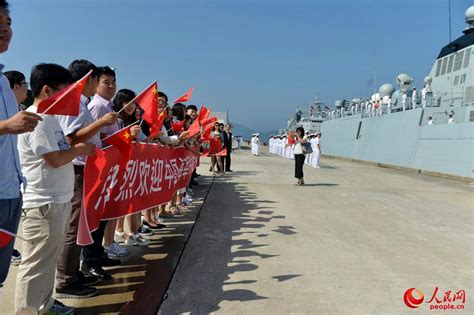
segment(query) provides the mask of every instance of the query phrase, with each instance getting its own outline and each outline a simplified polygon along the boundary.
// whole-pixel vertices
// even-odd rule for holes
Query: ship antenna
[[[451,35],[452,31],[451,30],[451,0],[448,0],[448,8],[449,20],[448,18],[449,22],[449,43],[451,43],[451,37],[452,39]]]
[[[376,91],[376,52],[374,48],[373,55],[373,92],[375,95]]]

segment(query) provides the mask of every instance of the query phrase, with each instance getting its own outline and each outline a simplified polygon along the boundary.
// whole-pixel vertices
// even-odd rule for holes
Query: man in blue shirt
[[[4,65],[0,65],[0,175],[0,228],[7,230],[13,233],[17,232],[21,211],[21,204],[20,185],[23,181],[17,148],[17,134],[33,131],[41,117],[33,113],[25,112],[18,112],[17,102],[8,80],[2,73]],[[12,35],[11,20],[9,15],[8,4],[6,1],[0,0],[0,53],[7,52]],[[13,240],[8,245],[0,249],[0,287],[2,287],[8,273],[13,246]]]

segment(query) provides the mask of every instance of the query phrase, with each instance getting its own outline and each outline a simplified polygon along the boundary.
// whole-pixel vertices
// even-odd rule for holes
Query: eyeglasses
[[[28,87],[29,83],[25,81],[20,82],[20,85],[26,85],[24,86]]]

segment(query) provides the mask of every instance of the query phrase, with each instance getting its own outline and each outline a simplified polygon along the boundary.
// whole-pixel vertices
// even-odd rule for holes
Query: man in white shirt
[[[452,114],[449,114],[448,123],[449,124],[450,124],[454,123],[454,119]]]
[[[71,217],[64,241],[64,246],[57,263],[56,286],[56,296],[59,298],[85,298],[97,295],[98,290],[90,286],[96,283],[104,277],[87,277],[82,274],[79,269],[80,265],[80,256],[82,248],[77,245],[77,239],[79,222],[79,218],[83,197],[83,175],[86,156],[81,155],[73,160],[75,177],[74,190],[74,195],[71,202],[72,204]],[[91,70],[93,71],[85,85],[81,97],[80,112],[77,117],[69,116],[56,116],[56,117],[66,137],[67,142],[71,145],[88,141],[100,148],[102,144],[98,133],[104,127],[116,124],[118,115],[115,113],[108,113],[100,119],[95,122],[92,116],[86,105],[90,97],[95,94],[97,86],[97,67],[87,60],[75,60],[70,64],[68,69],[71,74],[74,81],[81,79]]]
[[[55,117],[51,115],[40,115],[44,119],[38,125],[34,131],[20,135],[18,141],[18,147],[23,173],[26,177],[28,182],[23,198],[23,214],[21,221],[24,241],[23,246],[24,257],[18,268],[15,296],[15,309],[17,314],[29,313],[36,314],[44,311],[54,313],[68,313],[73,309],[58,303],[54,304],[53,294],[55,275],[56,260],[62,249],[63,241],[71,212],[71,200],[74,190],[74,170],[71,161],[79,155],[88,154],[93,154],[95,146],[90,143],[79,143],[69,147],[62,130]],[[35,113],[40,102],[63,89],[73,80],[67,69],[55,64],[40,64],[33,68],[30,81],[35,98],[34,104],[27,110]]]
[[[413,88],[412,95],[412,108],[415,109],[416,109],[417,96],[417,92],[416,88]]]

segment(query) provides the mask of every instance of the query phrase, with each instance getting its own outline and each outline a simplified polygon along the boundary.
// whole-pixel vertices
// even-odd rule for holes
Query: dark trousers
[[[101,221],[99,227],[94,231],[91,234],[94,242],[91,244],[83,247],[83,263],[90,267],[93,266],[102,266],[101,262],[104,252],[104,248],[102,244],[105,229],[108,221]]]
[[[21,212],[21,198],[15,198],[13,199],[0,199],[0,228],[4,229],[12,233],[16,234],[18,228]],[[5,280],[7,276],[9,270],[14,243],[14,238],[4,247],[0,247],[0,287],[2,287]]]
[[[300,179],[301,179],[304,177],[303,172],[303,167],[305,160],[305,155],[303,154],[296,154],[294,155],[295,161],[295,178]]]
[[[77,275],[79,272],[81,247],[77,243],[77,239],[79,222],[83,191],[83,173],[84,167],[78,166],[74,166],[75,174],[74,194],[71,203],[72,209],[69,224],[66,230],[64,241],[64,246],[62,251],[58,258],[57,264],[56,283],[56,288],[62,289],[78,281],[79,280]]]
[[[227,155],[225,156],[220,157],[221,159],[222,164],[226,172],[227,171],[231,170],[231,149],[229,148],[227,148]]]

